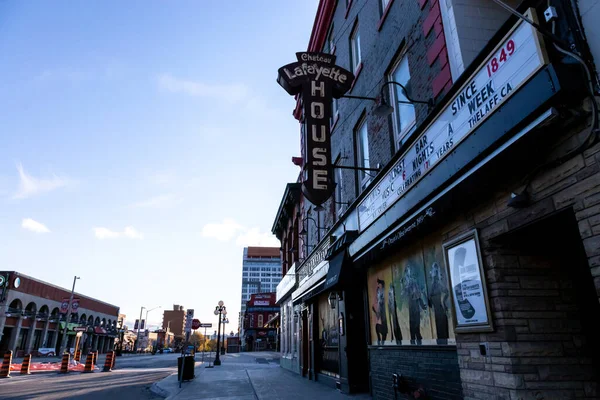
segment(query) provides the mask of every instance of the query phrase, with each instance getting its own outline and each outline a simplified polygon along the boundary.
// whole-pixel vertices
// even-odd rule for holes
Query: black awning
[[[344,262],[346,258],[346,249],[338,253],[331,258],[329,262],[329,267],[324,286],[322,290],[326,290],[338,284],[339,281],[343,272],[342,269]]]

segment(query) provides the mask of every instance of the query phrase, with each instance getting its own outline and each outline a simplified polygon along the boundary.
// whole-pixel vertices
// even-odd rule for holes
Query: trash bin
[[[194,373],[195,361],[193,356],[185,356],[181,357],[178,357],[178,380],[180,379],[183,381],[191,380],[195,377]],[[183,376],[182,373],[182,365],[183,367]]]

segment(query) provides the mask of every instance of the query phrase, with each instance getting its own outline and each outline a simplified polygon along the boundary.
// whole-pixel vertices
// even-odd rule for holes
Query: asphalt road
[[[60,375],[54,372],[39,372],[25,376],[12,372],[10,378],[0,380],[0,399],[83,399],[87,400],[104,399],[116,400],[121,399],[161,399],[149,391],[150,386],[155,382],[177,371],[177,360],[178,354],[158,354],[154,356],[149,355],[141,356],[117,357],[116,366],[112,372],[97,372],[85,374],[76,372],[71,372],[66,375]],[[101,371],[104,359],[100,358],[98,365]]]

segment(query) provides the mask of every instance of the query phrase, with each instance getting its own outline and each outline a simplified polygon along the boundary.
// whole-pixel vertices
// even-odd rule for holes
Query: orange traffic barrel
[[[70,360],[70,354],[68,353],[64,353],[62,358],[61,367],[59,373],[64,374],[68,373],[68,368]]]
[[[87,354],[86,361],[83,372],[86,373],[90,373],[94,372],[94,363],[93,365],[94,359],[94,354],[95,353],[91,352]]]
[[[103,372],[111,372],[112,364],[112,352],[108,352],[106,355],[105,361],[103,369]]]
[[[30,370],[31,354],[27,354],[26,356],[25,354],[21,367],[20,374],[23,375],[25,374],[26,375],[30,374]]]
[[[0,378],[9,378],[10,376],[10,368],[12,360],[12,351],[6,351],[4,354],[2,365],[0,369]]]

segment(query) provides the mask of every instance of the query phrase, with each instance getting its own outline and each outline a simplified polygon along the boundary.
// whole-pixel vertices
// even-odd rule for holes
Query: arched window
[[[91,314],[88,318],[87,325],[92,326],[94,322],[94,318]]]
[[[38,318],[43,319],[47,319],[49,316],[50,315],[49,308],[47,305],[43,305],[40,309],[37,315]]]
[[[20,313],[20,312],[22,309],[23,308],[22,303],[19,299],[14,299],[9,305],[7,312],[8,313]]]
[[[33,318],[36,316],[37,312],[37,307],[35,303],[34,302],[30,302],[25,309],[24,317]]]

